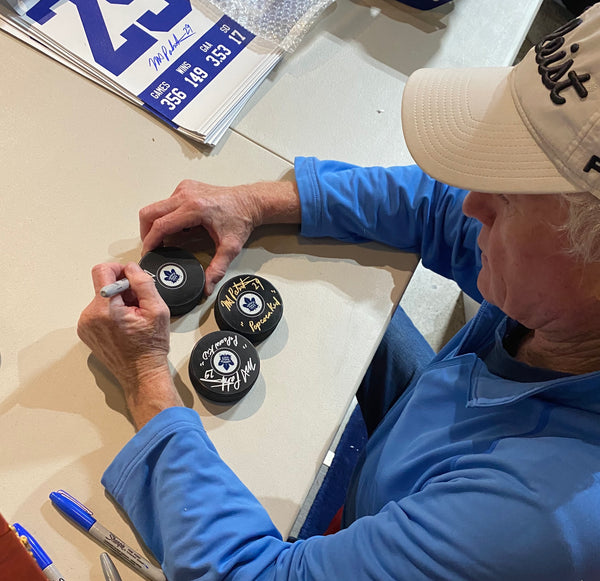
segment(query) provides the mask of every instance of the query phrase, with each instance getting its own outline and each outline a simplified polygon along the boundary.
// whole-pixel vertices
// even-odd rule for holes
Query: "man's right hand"
[[[267,223],[300,223],[300,204],[296,184],[288,181],[274,182],[262,182],[250,185],[229,187],[211,185],[191,180],[185,180],[179,184],[170,197],[142,208],[139,213],[140,233],[143,243],[143,254],[159,246],[168,235],[174,234],[186,228],[203,227],[215,243],[215,253],[206,271],[205,294],[210,295],[216,285],[223,277],[232,261],[240,252],[255,227]]]

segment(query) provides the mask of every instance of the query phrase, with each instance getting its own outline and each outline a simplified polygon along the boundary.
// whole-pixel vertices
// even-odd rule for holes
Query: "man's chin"
[[[494,301],[493,297],[489,291],[489,286],[487,283],[487,277],[483,274],[483,268],[479,275],[477,281],[477,287],[483,298],[487,302],[495,306],[500,306]]]

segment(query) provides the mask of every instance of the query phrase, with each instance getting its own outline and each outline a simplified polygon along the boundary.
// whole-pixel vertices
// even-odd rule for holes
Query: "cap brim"
[[[421,69],[411,75],[404,90],[402,105],[402,122],[405,139],[413,159],[425,172],[439,181],[464,189],[492,193],[564,193],[580,191],[561,175],[530,134],[518,111],[512,98],[510,78],[512,67],[451,69]]]

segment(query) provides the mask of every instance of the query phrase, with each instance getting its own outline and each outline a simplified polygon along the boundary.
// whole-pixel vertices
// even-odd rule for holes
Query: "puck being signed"
[[[169,308],[171,316],[183,315],[193,309],[201,301],[205,283],[205,276],[203,267],[193,254],[180,248],[174,247],[159,247],[143,256],[139,264],[154,280],[159,293]]]

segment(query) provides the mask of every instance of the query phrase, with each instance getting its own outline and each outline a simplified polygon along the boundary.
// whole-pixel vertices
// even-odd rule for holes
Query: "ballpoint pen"
[[[112,560],[106,552],[102,552],[100,558],[102,568],[106,581],[122,581],[121,577],[116,568]]]
[[[27,543],[36,561],[42,570],[47,579],[51,581],[65,581],[53,562],[33,536],[23,526],[18,523],[13,523],[13,527],[18,535],[27,539]]]
[[[125,544],[122,540],[99,523],[93,516],[91,511],[64,490],[60,490],[50,493],[50,498],[55,507],[87,532],[94,538],[113,552],[117,556],[139,573],[151,581],[167,581],[164,573],[132,548]]]

